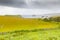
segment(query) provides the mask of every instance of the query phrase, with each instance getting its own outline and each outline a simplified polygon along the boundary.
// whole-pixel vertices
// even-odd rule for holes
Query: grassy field
[[[60,29],[52,29],[48,30],[44,29],[46,30],[40,29],[38,30],[33,31],[35,30],[26,31],[28,30],[24,31],[16,31],[12,32],[2,33],[0,35],[0,40],[60,40]]]
[[[6,32],[18,30],[30,30],[37,29],[50,28],[54,28],[59,26],[60,25],[55,22],[45,22],[41,20],[38,20],[41,18],[22,18],[15,16],[0,16],[0,32]]]
[[[54,22],[46,22],[39,18],[22,18],[15,16],[0,16],[0,40],[60,40],[60,23]]]

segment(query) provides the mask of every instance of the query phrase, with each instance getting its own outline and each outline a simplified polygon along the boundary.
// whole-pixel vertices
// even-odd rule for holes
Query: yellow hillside
[[[22,18],[15,16],[17,17],[13,16],[0,16],[0,32],[5,32],[18,30],[29,30],[34,29],[47,28],[54,28],[58,26],[56,23],[51,22],[49,23],[50,22],[45,22],[41,20],[38,20],[38,18]]]

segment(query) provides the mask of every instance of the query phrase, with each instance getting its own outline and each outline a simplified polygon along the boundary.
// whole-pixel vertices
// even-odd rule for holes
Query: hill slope
[[[41,18],[23,18],[15,16],[0,16],[0,32],[6,32],[10,31],[23,30],[29,30],[38,29],[49,28],[53,28],[58,27],[58,24],[57,24],[53,22],[45,22],[41,20],[38,20]]]

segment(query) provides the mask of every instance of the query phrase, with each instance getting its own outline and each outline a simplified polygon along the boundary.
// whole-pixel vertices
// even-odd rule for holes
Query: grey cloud
[[[0,0],[0,5],[10,6],[12,7],[16,7],[19,8],[17,7],[22,8],[56,8],[60,7],[60,0]]]

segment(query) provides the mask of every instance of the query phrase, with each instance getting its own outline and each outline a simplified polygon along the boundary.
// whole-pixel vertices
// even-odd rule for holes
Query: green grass
[[[50,22],[46,22],[42,20],[39,19],[39,21],[37,17],[37,19],[32,19],[26,18],[22,19],[24,18],[18,18],[18,21],[17,18],[13,17],[3,17],[5,16],[2,17],[1,15],[0,20],[0,26],[3,28],[0,28],[0,40],[60,40],[60,22],[56,22],[52,21]],[[15,32],[15,30],[16,30],[16,31]]]
[[[38,29],[27,31],[29,30],[23,31],[25,30],[19,31],[7,32],[2,34],[1,32],[0,36],[0,40],[60,40],[60,29],[56,28],[57,29],[42,29],[36,30]]]
[[[49,22],[48,20],[47,22],[45,21],[41,18],[22,18],[15,16],[0,16],[0,32],[8,32],[18,30],[30,30],[35,29],[48,28],[54,28],[59,26],[60,24],[55,23],[57,22],[51,21]]]

